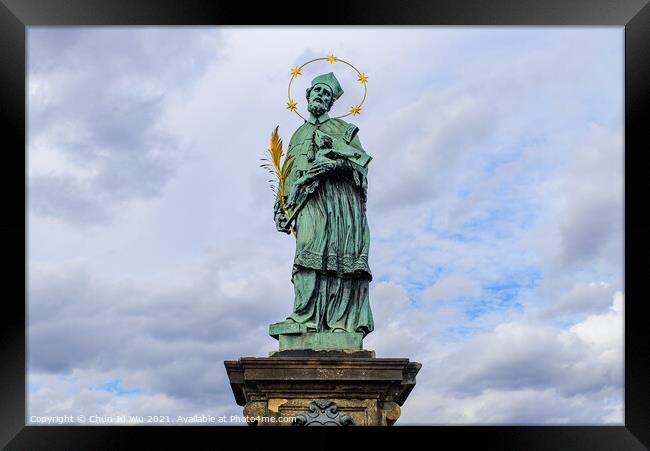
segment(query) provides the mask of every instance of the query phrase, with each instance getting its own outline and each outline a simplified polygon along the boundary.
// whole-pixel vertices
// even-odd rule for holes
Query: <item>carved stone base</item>
[[[357,350],[362,350],[363,333],[319,333],[286,334],[279,335],[279,351],[294,350],[303,350],[307,349],[316,350],[348,350],[352,351]]]
[[[292,322],[283,321],[269,325],[269,335],[279,341],[279,351],[294,350],[303,350],[307,349],[316,350],[362,350],[363,333],[335,332],[322,332],[308,331],[307,327],[303,324]]]
[[[400,416],[402,406],[415,385],[415,377],[422,365],[402,358],[376,358],[368,357],[370,350],[354,354],[333,355],[327,352],[320,353],[312,350],[304,356],[260,357],[243,357],[236,361],[224,362],[237,404],[245,407],[243,412],[250,425],[288,426],[299,424],[312,425],[325,423],[328,415],[332,422],[344,425],[392,425]],[[316,406],[324,406],[321,413]]]

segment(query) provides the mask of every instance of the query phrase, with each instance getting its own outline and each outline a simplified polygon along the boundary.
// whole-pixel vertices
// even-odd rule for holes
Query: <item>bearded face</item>
[[[318,117],[329,110],[331,106],[333,97],[331,89],[327,85],[321,84],[316,84],[311,90],[308,97],[308,111],[316,117]]]

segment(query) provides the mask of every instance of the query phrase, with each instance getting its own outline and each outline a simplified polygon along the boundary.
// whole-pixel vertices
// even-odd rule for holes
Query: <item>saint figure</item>
[[[296,236],[296,249],[292,272],[292,281],[295,293],[293,312],[282,324],[298,323],[305,326],[308,332],[338,332],[361,333],[364,337],[375,329],[369,302],[369,283],[372,277],[368,263],[369,243],[369,230],[366,217],[367,167],[371,159],[360,144],[357,126],[339,119],[328,117],[328,113],[335,101],[341,97],[343,91],[333,72],[314,77],[306,93],[308,103],[309,119],[292,135],[287,151],[287,157],[293,157],[295,162],[285,182],[286,201],[283,208],[278,201],[275,206],[275,220],[278,231],[289,233],[292,223]]]

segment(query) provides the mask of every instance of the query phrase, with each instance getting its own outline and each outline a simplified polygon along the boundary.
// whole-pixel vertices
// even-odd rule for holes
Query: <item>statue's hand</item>
[[[276,223],[276,230],[280,232],[285,232],[283,233],[290,234],[291,232],[291,228],[285,216],[282,216],[280,221]]]
[[[336,168],[337,165],[335,161],[328,158],[322,157],[324,158],[317,158],[311,168],[307,171],[306,176],[309,180],[313,180],[315,178]]]
[[[276,229],[277,231],[282,232],[289,234],[290,232],[290,226],[288,223],[288,218],[281,212],[279,212],[275,217]]]
[[[283,210],[279,201],[276,201],[274,205],[274,217],[275,219],[278,215],[278,214],[283,212]]]
[[[290,227],[288,223],[288,219],[285,214],[278,201],[274,206],[274,219],[276,226],[277,231],[286,233],[290,233]]]

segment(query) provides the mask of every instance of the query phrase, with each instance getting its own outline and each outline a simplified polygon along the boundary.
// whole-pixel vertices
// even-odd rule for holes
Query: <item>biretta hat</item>
[[[318,84],[324,84],[328,86],[332,91],[334,100],[337,100],[344,92],[341,87],[338,81],[332,72],[320,75],[319,75],[314,78],[311,83],[312,87]]]

